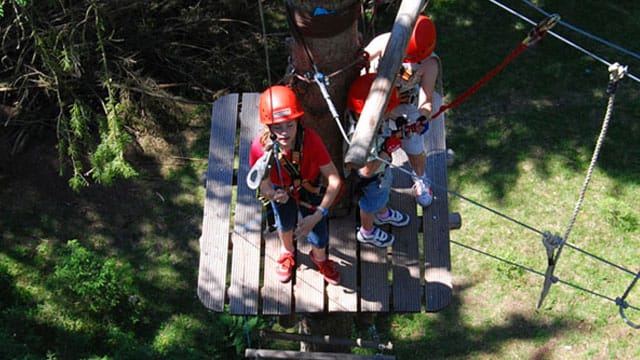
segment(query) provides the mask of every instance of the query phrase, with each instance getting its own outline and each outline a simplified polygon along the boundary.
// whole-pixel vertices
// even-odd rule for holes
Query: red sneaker
[[[276,272],[277,277],[280,282],[285,283],[289,281],[292,275],[293,270],[295,266],[295,257],[294,253],[285,252],[281,253],[277,261]]]
[[[325,280],[329,283],[333,285],[338,285],[340,282],[340,275],[339,271],[335,267],[333,261],[327,258],[322,262],[318,262],[314,257],[312,251],[310,251],[309,256],[312,261],[318,268],[319,272],[323,275]]]

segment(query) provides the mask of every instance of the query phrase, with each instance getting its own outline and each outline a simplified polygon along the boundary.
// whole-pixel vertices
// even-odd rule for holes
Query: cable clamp
[[[559,235],[554,235],[547,231],[545,231],[543,235],[542,241],[547,253],[547,257],[549,261],[549,265],[554,265],[553,257],[555,249],[563,245],[564,241]]]
[[[632,289],[636,284],[640,278],[640,270],[636,275],[634,279],[626,290],[622,297],[615,298],[615,302],[619,307],[619,311],[620,315],[625,323],[631,327],[635,329],[640,329],[640,324],[634,322],[629,319],[623,311],[630,306],[625,300],[628,295]]]

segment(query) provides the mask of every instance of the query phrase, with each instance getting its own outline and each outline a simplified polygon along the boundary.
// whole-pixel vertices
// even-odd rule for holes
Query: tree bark
[[[305,109],[304,124],[317,131],[327,147],[333,161],[341,173],[343,169],[344,143],[342,133],[319,86],[312,78],[315,70],[328,77],[327,91],[338,115],[342,118],[345,109],[348,90],[351,83],[359,74],[360,67],[353,64],[361,54],[362,45],[358,31],[358,15],[339,33],[324,37],[298,35],[303,41],[291,41],[289,48],[292,65],[298,75],[311,74],[307,81],[297,80],[294,89]],[[353,316],[337,316],[330,314],[318,314],[313,316],[303,316],[300,325],[300,332],[306,334],[329,334],[340,337],[349,338]],[[331,1],[311,0],[312,1],[292,0],[293,6],[304,13],[311,15],[318,7],[329,11],[347,9],[360,0],[335,0]],[[333,213],[339,215],[348,212],[352,199],[350,182],[346,182],[344,195],[341,201],[333,206]],[[315,351],[350,352],[348,347],[301,343],[301,351]],[[292,33],[300,29],[291,29]]]
[[[357,15],[353,22],[345,29],[339,33],[328,37],[320,37],[302,36],[304,44],[298,41],[291,41],[290,48],[291,61],[298,75],[314,74],[313,64],[321,74],[328,76],[339,70],[334,76],[330,76],[327,90],[338,114],[342,117],[345,107],[348,89],[352,81],[358,76],[360,67],[351,65],[358,59],[362,45],[358,34]],[[304,124],[317,131],[324,141],[335,164],[340,171],[343,166],[343,138],[336,122],[330,111],[329,107],[318,86],[311,77],[310,82],[298,81],[294,89],[299,97],[305,109]],[[318,8],[329,10],[347,9],[359,0],[336,0],[330,1],[314,0],[308,1],[292,0],[293,5],[300,11],[311,14]],[[313,60],[306,54],[307,48]]]

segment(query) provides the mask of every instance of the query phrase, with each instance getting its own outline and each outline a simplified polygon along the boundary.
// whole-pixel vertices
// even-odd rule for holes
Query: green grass
[[[57,172],[36,159],[21,159],[36,176],[27,176],[11,167],[14,177],[0,177],[0,357],[28,359],[55,358],[235,358],[247,344],[243,318],[208,313],[196,297],[198,250],[204,193],[199,177],[206,167],[209,136],[209,108],[199,108],[173,136],[140,144],[146,151],[135,163],[145,165],[138,179],[117,182],[112,188],[88,188],[78,195],[69,190],[64,179],[50,175]],[[624,325],[612,300],[622,295],[631,282],[632,276],[565,246],[554,275],[564,282],[553,285],[541,309],[535,309],[544,279],[532,271],[545,272],[546,256],[539,234],[452,195],[449,208],[462,215],[462,229],[451,231],[451,250],[454,285],[454,302],[440,313],[376,316],[377,335],[354,329],[354,335],[392,341],[398,359],[420,358],[509,359],[639,359],[638,331]],[[448,146],[456,151],[456,161],[449,169],[448,188],[538,230],[563,235],[569,225],[605,113],[607,67],[549,36],[521,55],[467,101],[447,113]],[[584,251],[638,272],[640,219],[638,183],[640,176],[640,84],[624,78],[617,94],[611,125],[586,196],[568,241]],[[443,59],[447,102],[454,99],[496,65],[523,39],[530,26],[485,0],[456,1],[432,0],[428,12],[437,21],[439,36],[437,52]],[[74,238],[100,263],[112,259],[132,267],[136,275],[130,291],[143,308],[135,325],[114,316],[87,315],[76,312],[53,280],[57,266],[65,257],[65,243]],[[633,1],[604,2],[591,1],[537,1],[551,12],[558,12],[565,21],[637,52],[635,40],[640,32],[640,3]],[[639,62],[560,28],[556,31],[581,43],[612,61],[624,62],[637,75]],[[520,1],[507,3],[533,19],[542,18]],[[640,308],[640,284],[627,297],[628,303]],[[627,309],[630,319],[640,323],[640,311]],[[268,319],[253,320],[261,327]]]

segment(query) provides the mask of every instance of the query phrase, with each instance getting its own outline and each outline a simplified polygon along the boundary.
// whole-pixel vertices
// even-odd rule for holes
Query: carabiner
[[[529,32],[527,36],[523,41],[523,44],[529,47],[536,44],[545,35],[547,31],[554,27],[560,20],[560,15],[556,14],[552,14],[541,21],[533,28]]]
[[[246,179],[247,186],[252,190],[256,190],[259,186],[261,182],[266,176],[266,171],[270,164],[273,157],[273,147],[261,156],[251,168],[248,173]]]

